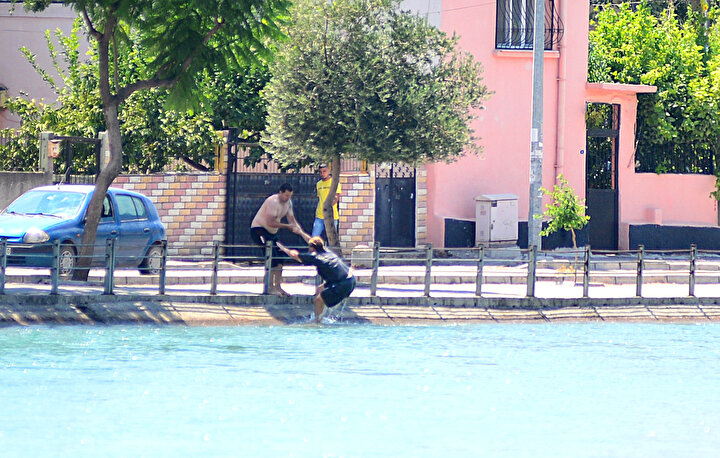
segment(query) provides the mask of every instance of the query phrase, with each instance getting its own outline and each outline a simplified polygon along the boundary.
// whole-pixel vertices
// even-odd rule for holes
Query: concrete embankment
[[[679,297],[675,298],[496,298],[352,297],[333,313],[345,322],[383,324],[430,324],[592,321],[699,322],[720,321],[720,298]],[[190,296],[174,295],[57,295],[13,294],[0,296],[0,325],[71,324],[159,324],[214,326],[243,325],[280,325],[306,322],[312,308],[312,298],[308,296],[296,296],[289,298],[255,295]]]

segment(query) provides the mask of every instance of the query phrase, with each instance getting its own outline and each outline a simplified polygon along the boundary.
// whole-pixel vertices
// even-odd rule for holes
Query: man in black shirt
[[[308,242],[309,253],[300,253],[296,250],[289,249],[280,243],[276,245],[289,256],[302,264],[316,266],[319,275],[324,280],[324,284],[318,286],[314,302],[315,321],[319,322],[326,312],[328,307],[333,307],[349,296],[355,288],[356,281],[349,268],[334,252],[325,249],[323,240],[319,237],[310,237],[297,228],[295,232]]]

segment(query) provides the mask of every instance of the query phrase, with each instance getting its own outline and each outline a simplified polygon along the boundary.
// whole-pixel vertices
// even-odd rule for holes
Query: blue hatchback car
[[[34,188],[24,193],[0,213],[0,238],[6,239],[7,265],[42,267],[50,267],[52,263],[52,246],[55,241],[60,242],[60,274],[69,276],[74,270],[84,231],[87,208],[94,190],[93,185],[52,185]],[[104,265],[107,239],[116,239],[116,265],[137,266],[141,273],[157,274],[162,266],[163,245],[166,240],[165,229],[152,202],[143,194],[110,187],[104,201],[102,216],[98,226],[92,265]]]

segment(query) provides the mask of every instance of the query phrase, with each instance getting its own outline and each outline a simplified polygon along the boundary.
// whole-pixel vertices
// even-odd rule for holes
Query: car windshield
[[[72,217],[78,213],[85,196],[83,193],[49,190],[51,191],[41,191],[39,190],[26,192],[13,202],[5,211],[5,213],[11,213],[29,215],[43,215],[64,218]]]

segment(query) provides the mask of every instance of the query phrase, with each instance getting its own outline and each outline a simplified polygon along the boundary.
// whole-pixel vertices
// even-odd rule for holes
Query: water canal
[[[0,417],[0,447],[3,456],[503,456],[717,456],[720,441],[720,325],[579,323],[441,326],[396,326],[351,325],[258,327],[107,327],[49,326],[0,328],[0,397],[3,405]]]

